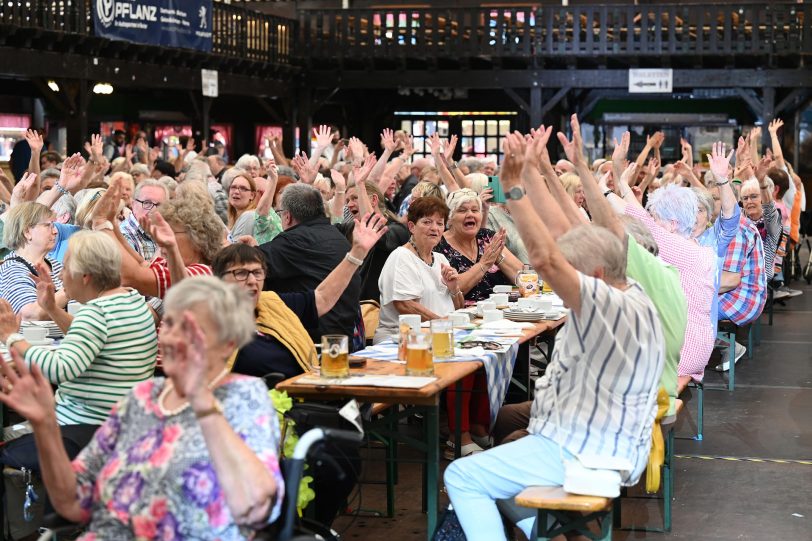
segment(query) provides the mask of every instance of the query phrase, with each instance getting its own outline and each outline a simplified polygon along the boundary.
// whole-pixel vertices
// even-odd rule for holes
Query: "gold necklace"
[[[171,410],[165,408],[163,404],[168,394],[174,387],[173,382],[169,379],[167,379],[166,383],[158,398],[157,403],[160,412],[165,417],[177,415],[190,406],[188,400],[182,405]],[[215,386],[231,372],[227,366],[211,380],[207,385],[208,390],[213,390]]]

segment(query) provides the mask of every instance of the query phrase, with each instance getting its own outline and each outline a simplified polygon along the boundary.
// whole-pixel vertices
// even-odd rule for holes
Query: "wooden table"
[[[317,399],[355,398],[361,401],[404,405],[409,406],[403,415],[414,413],[423,413],[425,421],[424,439],[422,443],[416,442],[410,437],[401,440],[426,453],[425,482],[425,505],[427,516],[427,537],[430,541],[436,528],[439,499],[439,411],[441,392],[452,385],[457,385],[458,396],[461,391],[459,383],[463,378],[473,373],[483,365],[477,361],[461,361],[463,362],[435,363],[436,380],[418,389],[379,387],[302,384],[295,383],[304,375],[296,376],[277,385],[275,389],[287,392],[289,396]],[[358,369],[351,369],[351,374],[390,375],[405,375],[405,365],[388,361],[379,361],[367,359],[366,366]]]

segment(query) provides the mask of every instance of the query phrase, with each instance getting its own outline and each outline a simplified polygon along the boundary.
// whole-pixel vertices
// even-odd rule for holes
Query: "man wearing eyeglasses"
[[[122,234],[132,248],[147,261],[152,260],[157,251],[157,246],[154,240],[141,227],[139,222],[141,218],[146,216],[154,209],[158,207],[168,199],[167,187],[155,180],[147,179],[138,184],[135,190],[132,205],[132,213],[119,225]]]

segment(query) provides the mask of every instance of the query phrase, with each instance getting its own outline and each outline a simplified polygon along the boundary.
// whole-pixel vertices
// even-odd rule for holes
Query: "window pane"
[[[493,135],[497,135],[499,134],[498,127],[498,121],[496,120],[488,120],[487,123],[487,134],[493,136]]]
[[[502,135],[507,135],[510,131],[510,121],[508,120],[500,120],[499,123],[499,134]]]
[[[463,155],[470,155],[473,153],[472,142],[472,137],[461,137],[461,151]]]
[[[483,120],[477,120],[475,121],[474,122],[474,135],[480,136],[485,135],[485,121]]]
[[[485,138],[483,137],[476,137],[474,140],[474,151],[476,154],[480,154],[485,152]]]
[[[413,122],[413,130],[412,135],[417,136],[423,136],[424,134],[424,122],[420,120],[417,120]]]
[[[410,120],[404,120],[402,121],[401,122],[401,130],[411,134],[412,128],[412,124]]]
[[[487,137],[487,153],[495,153],[499,151],[499,137]]]
[[[465,136],[469,136],[473,135],[473,121],[467,120],[463,120],[462,123],[462,135]]]
[[[444,137],[448,137],[449,133],[449,125],[448,121],[439,121],[438,124],[438,131],[440,136]]]
[[[430,137],[434,132],[435,134],[437,122],[435,121],[426,121],[426,130],[425,134]]]

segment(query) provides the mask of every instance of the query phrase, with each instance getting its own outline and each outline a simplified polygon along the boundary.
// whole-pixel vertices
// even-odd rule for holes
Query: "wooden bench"
[[[515,503],[522,507],[537,509],[536,541],[548,541],[566,532],[573,532],[585,535],[597,541],[611,541],[612,535],[613,500],[610,498],[570,494],[565,492],[561,486],[535,486],[527,488],[515,497]],[[588,527],[591,521],[598,521],[601,534],[596,534]]]

